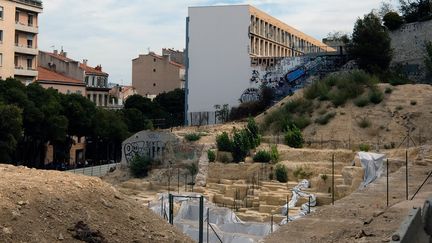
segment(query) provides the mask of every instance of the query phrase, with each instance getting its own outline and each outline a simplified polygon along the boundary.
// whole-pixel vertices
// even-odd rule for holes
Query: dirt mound
[[[63,172],[45,171],[5,165],[0,165],[0,242],[78,242],[193,242],[189,238],[151,212],[144,206],[124,196],[111,186],[100,179],[72,174]]]

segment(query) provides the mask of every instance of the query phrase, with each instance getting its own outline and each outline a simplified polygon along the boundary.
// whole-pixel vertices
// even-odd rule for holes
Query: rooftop
[[[38,78],[36,82],[45,82],[47,81],[51,83],[55,83],[63,85],[74,85],[85,86],[85,83],[81,80],[74,79],[61,74],[51,70],[39,66],[38,69]]]

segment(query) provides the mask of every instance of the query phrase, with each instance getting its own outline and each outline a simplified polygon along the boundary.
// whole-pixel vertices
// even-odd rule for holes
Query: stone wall
[[[416,81],[424,81],[424,73],[425,65],[424,67],[425,45],[425,41],[432,41],[432,20],[422,22],[417,22],[403,25],[400,29],[390,32],[390,36],[392,40],[392,47],[394,51],[394,54],[391,66],[402,65],[403,72]]]

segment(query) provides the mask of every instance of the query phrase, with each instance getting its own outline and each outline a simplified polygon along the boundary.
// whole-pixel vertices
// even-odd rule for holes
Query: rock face
[[[175,144],[179,142],[177,138],[174,134],[168,132],[154,131],[142,131],[135,134],[129,138],[125,140],[122,144],[122,158],[121,162],[123,165],[127,165],[133,157],[137,154],[148,156],[153,159],[159,159],[167,161],[170,158],[164,158],[164,156],[171,153],[164,153],[168,150]]]
[[[196,177],[196,186],[201,187],[206,186],[206,183],[208,174],[209,162],[207,152],[211,147],[211,145],[207,144],[205,145],[204,146],[201,155],[198,162],[198,173]]]

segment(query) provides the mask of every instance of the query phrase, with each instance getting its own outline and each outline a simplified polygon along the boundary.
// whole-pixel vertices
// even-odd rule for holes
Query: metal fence
[[[113,169],[118,167],[120,163],[113,163],[111,164],[107,164],[98,166],[86,167],[69,170],[65,171],[68,172],[76,174],[81,174],[89,176],[93,176],[100,177],[105,175]]]

